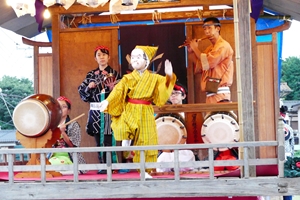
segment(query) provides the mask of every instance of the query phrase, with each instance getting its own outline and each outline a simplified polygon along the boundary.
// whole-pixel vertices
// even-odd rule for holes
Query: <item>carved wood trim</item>
[[[255,32],[257,36],[266,35],[271,34],[275,32],[281,32],[289,29],[292,23],[291,21],[285,21],[284,24],[281,25],[273,28],[262,30],[256,30],[256,32]]]
[[[52,47],[52,43],[50,42],[39,42],[35,41],[22,37],[22,41],[23,43],[31,46],[44,47]]]

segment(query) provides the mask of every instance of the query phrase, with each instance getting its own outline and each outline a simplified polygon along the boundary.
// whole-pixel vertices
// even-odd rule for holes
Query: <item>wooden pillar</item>
[[[23,37],[22,40],[23,43],[28,45],[33,46],[34,52],[34,93],[40,93],[44,94],[53,95],[52,90],[52,84],[53,80],[52,71],[52,55],[51,53],[45,54],[40,54],[39,52],[39,48],[42,47],[52,47],[52,43],[50,42],[39,42],[30,40]]]
[[[252,59],[251,38],[250,13],[250,5],[249,1],[241,0],[237,0],[238,4],[238,36],[239,40],[237,44],[235,44],[239,46],[240,53],[239,51],[240,59],[240,79],[236,81],[239,81],[243,80],[241,86],[240,90],[241,94],[241,98],[238,103],[242,103],[238,114],[242,116],[242,121],[239,121],[239,124],[242,124],[243,131],[244,141],[255,141],[254,124],[253,99],[253,90],[252,67]],[[250,147],[249,151],[248,159],[255,159],[255,149]],[[256,175],[255,167],[250,167],[250,174],[249,172],[250,177]]]
[[[60,15],[56,12],[58,11],[56,10],[60,8],[55,9],[54,8],[50,10],[52,18],[52,42],[53,46],[52,48],[53,58],[52,56],[53,62],[53,66],[52,70],[53,78],[53,96],[56,97],[60,96],[60,56],[59,58],[60,52],[59,40],[60,26]]]

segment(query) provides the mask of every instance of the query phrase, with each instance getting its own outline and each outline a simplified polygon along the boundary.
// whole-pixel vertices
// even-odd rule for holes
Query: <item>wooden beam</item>
[[[46,47],[52,47],[52,43],[50,42],[41,42],[35,41],[22,37],[22,41],[23,43],[31,46]]]
[[[250,19],[249,15],[250,11],[249,2],[242,0],[237,0],[238,4],[238,35],[234,37],[240,38],[237,42],[236,47],[239,46],[240,51],[238,56],[240,56],[240,78],[236,81],[242,81],[241,87],[239,88],[241,93],[241,99],[239,99],[239,104],[241,100],[241,109],[239,109],[239,113],[242,117],[242,121],[238,122],[242,124],[243,132],[244,137],[242,141],[255,141],[254,125],[253,98],[253,89],[252,66],[252,62],[251,57],[252,53],[251,48],[251,32]],[[250,159],[255,158],[255,148],[249,148],[249,154],[248,156]],[[250,177],[256,176],[256,171],[255,167],[251,166],[250,169]]]
[[[58,14],[54,14],[53,16],[52,14],[52,40],[53,48],[52,46],[53,58],[53,67],[52,69],[53,81],[52,96],[57,97],[61,96],[60,95],[60,57],[59,59],[60,51],[60,39],[59,34],[61,22],[60,24],[60,18]]]
[[[173,12],[164,12],[160,13],[161,15],[161,19],[164,20],[175,20],[194,18],[199,18],[198,13],[195,9],[195,11]],[[143,21],[152,20],[153,18],[152,13],[145,13],[141,14],[117,14],[118,22],[139,21]],[[202,14],[201,18],[205,18],[213,16],[216,17],[227,17],[232,18],[233,16],[233,10],[226,10],[225,14],[224,15],[224,10],[212,10],[208,11],[204,11],[200,14]],[[91,20],[92,23],[111,23],[111,19],[110,15],[98,15],[96,16],[89,16]],[[72,21],[72,24],[70,24],[70,27],[78,26],[78,25],[82,24],[82,20],[84,16],[77,16],[72,19],[68,19],[68,21]],[[65,19],[65,23],[67,23],[67,19]]]
[[[291,21],[285,21],[284,24],[281,25],[276,27],[262,30],[256,30],[255,32],[257,36],[266,35],[270,34],[284,31],[289,29],[292,23]]]
[[[68,199],[96,199],[127,198],[151,198],[155,199],[164,198],[176,197],[176,199],[195,197],[201,199],[205,199],[205,197],[216,197],[233,196],[237,197],[250,196],[254,197],[259,196],[271,196],[298,195],[300,190],[299,177],[291,178],[278,178],[273,176],[265,177],[267,176],[249,179],[243,179],[236,177],[208,179],[206,177],[198,179],[194,178],[186,178],[175,183],[174,179],[166,179],[159,180],[155,179],[144,181],[139,181],[135,178],[131,180],[120,181],[116,180],[109,182],[105,179],[100,181],[69,182],[50,181],[45,184],[37,182],[23,182],[16,184],[0,184],[0,190],[5,192],[0,193],[0,199],[33,199],[33,195],[35,199],[61,199],[61,193],[56,191],[63,190],[68,192]]]
[[[156,106],[153,106],[155,114],[156,113],[171,113],[190,112],[209,112],[228,111],[237,110],[238,103],[237,102],[233,102],[231,103],[220,103],[208,104],[204,103],[192,104],[170,105],[165,105],[160,107]]]

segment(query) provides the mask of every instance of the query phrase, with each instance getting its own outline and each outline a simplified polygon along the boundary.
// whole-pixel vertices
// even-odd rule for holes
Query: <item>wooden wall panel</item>
[[[94,50],[97,45],[104,45],[110,48],[110,60],[109,62],[110,66],[119,71],[118,56],[118,30],[114,28],[106,29],[98,29],[96,28],[92,30],[78,29],[75,31],[61,32],[59,40],[60,48],[60,94],[66,96],[71,99],[72,103],[71,119],[83,113],[86,115],[78,120],[81,127],[82,140],[81,145],[83,147],[94,147],[96,144],[93,137],[89,136],[85,131],[89,108],[89,103],[84,102],[81,100],[77,89],[84,79],[88,71],[97,68],[97,64],[94,58]],[[99,163],[96,153],[86,153],[84,156],[88,163]]]
[[[275,120],[274,109],[275,105],[274,84],[274,63],[273,52],[272,47],[273,49],[272,43],[258,43],[257,46],[258,59],[257,62],[258,63],[257,68],[257,80],[256,86],[257,84],[256,92],[257,96],[256,103],[258,115],[257,114],[258,120],[258,140],[263,141],[267,141],[276,140]],[[260,147],[259,158],[275,158],[276,156],[274,147]]]
[[[53,86],[52,64],[52,54],[39,54],[38,57],[38,91],[37,93],[43,94],[47,94],[52,96]]]

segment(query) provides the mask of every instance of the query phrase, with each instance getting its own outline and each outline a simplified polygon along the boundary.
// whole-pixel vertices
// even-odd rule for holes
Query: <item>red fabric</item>
[[[151,102],[143,100],[133,99],[128,98],[127,101],[134,104],[139,104],[150,105],[151,103]]]
[[[109,51],[109,48],[105,46],[99,45],[101,46],[97,46],[94,51],[96,52],[97,51],[100,49],[101,50],[105,50]]]
[[[236,197],[229,197],[225,196],[227,197],[176,197],[158,198],[138,198],[140,200],[257,200],[260,198],[256,196],[252,196]],[[100,199],[103,200],[121,200],[121,199]],[[126,200],[132,200],[137,199],[135,198],[126,198]],[[123,198],[122,200],[125,200]]]
[[[109,54],[109,48],[105,46],[97,46],[94,51],[95,52],[95,56],[96,56],[96,52],[99,50],[103,53],[107,54],[108,56]]]
[[[69,98],[68,100],[68,98],[64,96],[61,96],[56,99],[59,101],[65,101],[69,103],[71,106],[71,102]]]
[[[228,151],[223,151],[218,154],[217,158],[214,159],[216,160],[237,160],[237,158],[236,157],[232,155],[231,150],[226,150]],[[239,168],[239,166],[216,166],[218,167],[214,167],[215,172],[216,171],[231,170],[235,170]]]
[[[186,92],[184,88],[180,86],[175,84],[174,86],[174,90],[178,90],[182,92],[184,94],[186,94]]]
[[[257,176],[277,176],[278,174],[278,169],[277,165],[263,165],[261,166],[256,166]],[[80,173],[79,177],[79,180],[106,180],[106,174],[97,174],[97,170],[92,170],[87,173],[82,175]],[[139,179],[140,177],[139,173],[136,171],[131,171],[131,172],[123,174],[121,174],[117,173],[112,175],[113,179],[117,180],[120,179]],[[240,177],[240,171],[239,169],[234,171],[224,173],[224,170],[223,172],[215,173],[216,178],[217,177]],[[210,177],[208,172],[206,173],[196,173],[184,174],[180,175],[180,177],[191,178],[206,178]],[[64,175],[60,177],[47,178],[47,180],[73,180],[73,175]],[[8,172],[0,172],[0,181],[6,181],[9,179],[8,174]],[[154,174],[153,179],[169,178],[173,178],[175,176],[173,175],[155,175]],[[40,178],[16,178],[15,176],[14,180],[21,181],[36,180],[40,180]],[[20,172],[14,172],[15,175]]]

